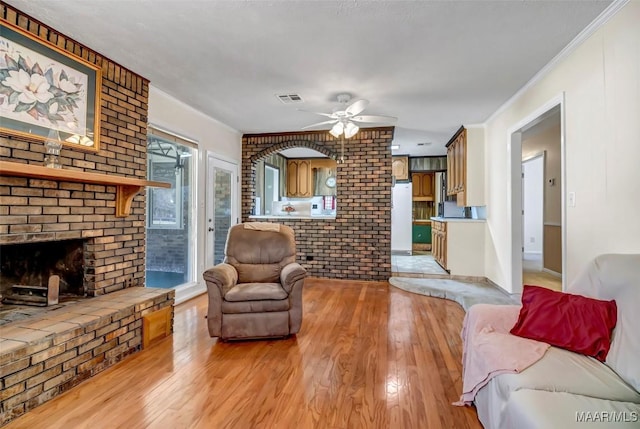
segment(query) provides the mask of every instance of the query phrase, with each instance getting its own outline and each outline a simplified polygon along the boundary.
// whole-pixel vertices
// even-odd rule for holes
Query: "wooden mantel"
[[[31,164],[18,163],[6,161],[0,161],[0,176],[24,177],[51,180],[109,185],[116,186],[116,217],[125,217],[129,215],[133,198],[145,187],[171,188],[171,183],[144,180],[115,175],[110,175],[83,171],[49,168]]]

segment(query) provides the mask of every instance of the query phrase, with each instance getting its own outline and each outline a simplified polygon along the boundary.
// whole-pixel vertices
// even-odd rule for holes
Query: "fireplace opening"
[[[79,239],[59,241],[13,244],[3,245],[0,250],[0,296],[4,305],[13,304],[45,306],[84,296],[86,292],[84,286],[84,240]]]

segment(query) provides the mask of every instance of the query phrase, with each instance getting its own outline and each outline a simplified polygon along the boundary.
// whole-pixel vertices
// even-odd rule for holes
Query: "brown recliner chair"
[[[208,306],[208,328],[211,336],[223,339],[243,339],[269,337],[284,337],[299,332],[302,320],[302,291],[306,270],[295,261],[296,251],[294,232],[290,227],[278,224],[261,222],[250,222],[233,226],[229,231],[226,245],[224,262],[204,272],[203,276],[207,285],[209,301]]]

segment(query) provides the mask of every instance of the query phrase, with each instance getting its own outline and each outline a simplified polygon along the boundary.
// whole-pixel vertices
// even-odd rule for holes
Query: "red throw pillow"
[[[525,285],[522,296],[522,305],[517,322],[510,332],[511,334],[540,341],[578,353],[594,357],[604,363],[610,347],[612,334],[617,321],[617,306],[615,300],[609,301],[604,301],[577,295],[553,291],[542,287]]]

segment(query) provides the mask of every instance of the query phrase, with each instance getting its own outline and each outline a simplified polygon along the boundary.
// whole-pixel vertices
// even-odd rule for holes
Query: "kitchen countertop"
[[[307,216],[285,215],[250,215],[248,219],[316,219],[321,220],[332,219],[336,219],[336,215],[313,215]]]
[[[431,222],[431,220],[429,219],[413,219],[413,223],[416,224],[430,224]]]
[[[455,218],[435,217],[431,217],[431,220],[442,222],[465,222],[478,223],[482,223],[486,222],[486,219],[482,219],[460,218]]]

